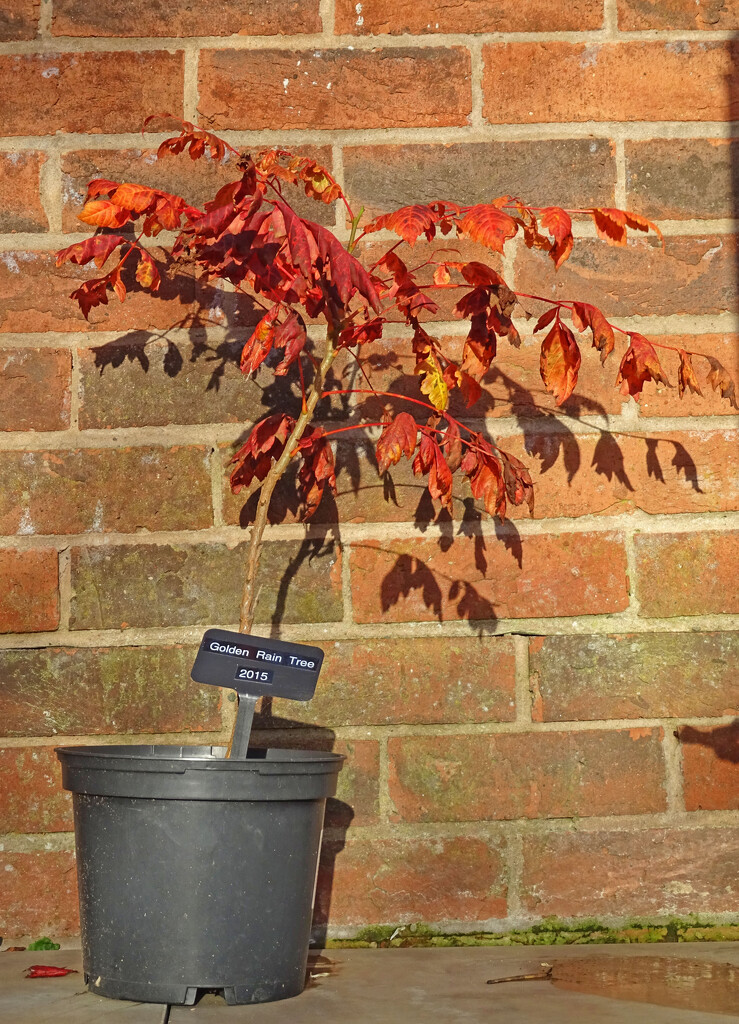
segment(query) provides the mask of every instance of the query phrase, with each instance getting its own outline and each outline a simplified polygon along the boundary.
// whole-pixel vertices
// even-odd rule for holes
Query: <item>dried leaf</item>
[[[668,380],[664,374],[653,346],[645,337],[633,331],[629,334],[630,345],[621,362],[616,384],[621,386],[621,393],[638,399],[645,383],[650,380],[670,386]]]
[[[587,303],[575,302],[572,309],[572,319],[577,330],[582,333],[588,326],[592,330],[593,347],[600,351],[601,364],[604,364],[608,356],[613,350],[615,345],[614,332],[612,328],[601,311],[596,307]]]
[[[691,354],[679,348],[680,367],[678,373],[678,389],[679,397],[682,398],[684,393],[688,389],[695,394],[702,395],[702,393],[691,362]]]
[[[573,392],[576,384],[581,360],[580,352],[573,334],[561,320],[557,320],[542,343],[540,358],[540,373],[546,388],[555,398],[556,405],[560,406]]]
[[[379,471],[382,476],[391,466],[397,464],[404,453],[409,459],[413,454],[416,447],[418,430],[416,422],[410,414],[405,412],[400,412],[385,426],[377,443],[376,450]]]
[[[715,390],[721,390],[721,397],[727,399],[734,408],[738,408],[735,384],[733,380],[726,369],[718,360],[708,356],[704,356],[709,363],[711,368],[707,376],[706,381]]]

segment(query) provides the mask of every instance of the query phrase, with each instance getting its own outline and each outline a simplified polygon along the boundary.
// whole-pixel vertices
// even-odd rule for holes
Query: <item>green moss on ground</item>
[[[360,930],[353,939],[329,939],[326,944],[327,948],[392,948],[415,947],[519,946],[623,943],[646,943],[706,941],[739,941],[739,922],[720,924],[698,918],[672,919],[665,923],[655,923],[636,921],[622,927],[612,928],[593,920],[572,924],[550,918],[528,928],[499,933],[444,934],[421,924],[371,926]]]

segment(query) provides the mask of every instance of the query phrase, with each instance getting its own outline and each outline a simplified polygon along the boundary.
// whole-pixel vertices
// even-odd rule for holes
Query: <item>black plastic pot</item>
[[[266,1002],[299,994],[304,987],[316,873],[326,798],[334,794],[343,756],[330,753],[298,750],[250,750],[247,760],[226,760],[224,748],[164,746],[57,747],[64,787],[73,795],[84,969],[90,991],[112,998],[191,1005],[200,989],[219,989],[229,1004]]]

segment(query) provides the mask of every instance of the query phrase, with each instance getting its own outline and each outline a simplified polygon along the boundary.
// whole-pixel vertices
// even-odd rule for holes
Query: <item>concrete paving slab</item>
[[[293,999],[260,1005],[228,1007],[220,996],[207,992],[194,1007],[170,1007],[105,999],[83,990],[80,950],[27,953],[0,953],[0,1024],[103,1024],[107,1021],[136,1024],[330,1024],[484,1024],[499,1021],[503,1024],[716,1024],[739,1021],[739,942],[628,945],[379,949],[340,949],[311,954],[310,981],[304,993]],[[75,968],[81,972],[62,978],[27,980],[24,972],[34,962]],[[488,981],[552,974],[535,980]]]
[[[0,1024],[105,1024],[109,1021],[122,1024],[161,1024],[166,1018],[167,1008],[159,1005],[109,1000],[86,991],[83,980],[81,951],[76,948],[56,951],[42,951],[17,953],[0,951]],[[27,979],[25,975],[28,968],[35,964],[70,968],[80,972],[63,977]]]
[[[328,950],[313,966],[311,983],[302,995],[290,1000],[252,1006],[227,1007],[220,997],[208,994],[194,1007],[172,1007],[168,1024],[291,1024],[430,1024],[488,1024],[493,1021],[515,1024],[719,1024],[723,1021],[739,1021],[739,944],[652,944],[604,946],[345,950]],[[554,966],[555,980],[535,980],[487,984],[489,979],[543,973]],[[706,992],[720,993],[719,1012],[707,1011]],[[670,1005],[642,1001],[645,997],[664,999],[667,990],[675,996]]]

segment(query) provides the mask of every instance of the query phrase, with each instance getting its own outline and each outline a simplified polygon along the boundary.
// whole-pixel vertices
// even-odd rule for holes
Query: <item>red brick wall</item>
[[[51,748],[65,742],[219,742],[227,732],[234,706],[188,681],[193,652],[204,626],[237,622],[242,504],[226,493],[224,465],[245,424],[264,413],[263,380],[246,385],[236,363],[252,313],[229,295],[184,280],[165,303],[138,296],[94,310],[88,326],[67,296],[84,270],[53,267],[52,252],[80,236],[76,215],[88,178],[104,176],[182,189],[197,203],[234,169],[152,157],[162,135],[140,135],[142,118],[161,109],[211,125],[245,148],[274,143],[320,153],[357,203],[375,212],[416,199],[482,200],[507,191],[540,203],[626,205],[659,221],[667,251],[641,240],[624,251],[604,247],[582,223],[574,257],[555,278],[545,260],[512,245],[504,268],[517,287],[591,299],[626,326],[712,354],[737,372],[734,130],[739,92],[732,90],[739,5],[708,0],[480,0],[446,6],[423,0],[173,0],[164,6],[138,0],[10,0],[0,20],[0,429],[0,765],[0,934],[73,933],[77,925],[70,807]],[[337,530],[327,509],[305,542],[291,516],[269,533],[258,616],[261,631],[279,617],[282,637],[324,645],[328,659],[317,697],[308,707],[280,702],[258,723],[261,738],[294,745],[332,746],[348,755],[338,801],[330,805],[318,917],[344,935],[366,924],[422,921],[451,929],[502,928],[528,919],[739,914],[738,736],[739,677],[739,490],[736,412],[712,393],[683,400],[648,384],[640,407],[614,390],[615,360],[603,372],[589,353],[577,394],[557,416],[541,385],[530,324],[523,349],[503,352],[486,412],[487,427],[530,465],[538,483],[537,513],[506,526],[479,519],[434,522],[409,471],[393,472],[395,502],[387,502],[364,451],[341,445]],[[407,366],[392,339],[374,353],[391,385]],[[458,340],[461,328],[445,308],[439,315],[439,335]]]

